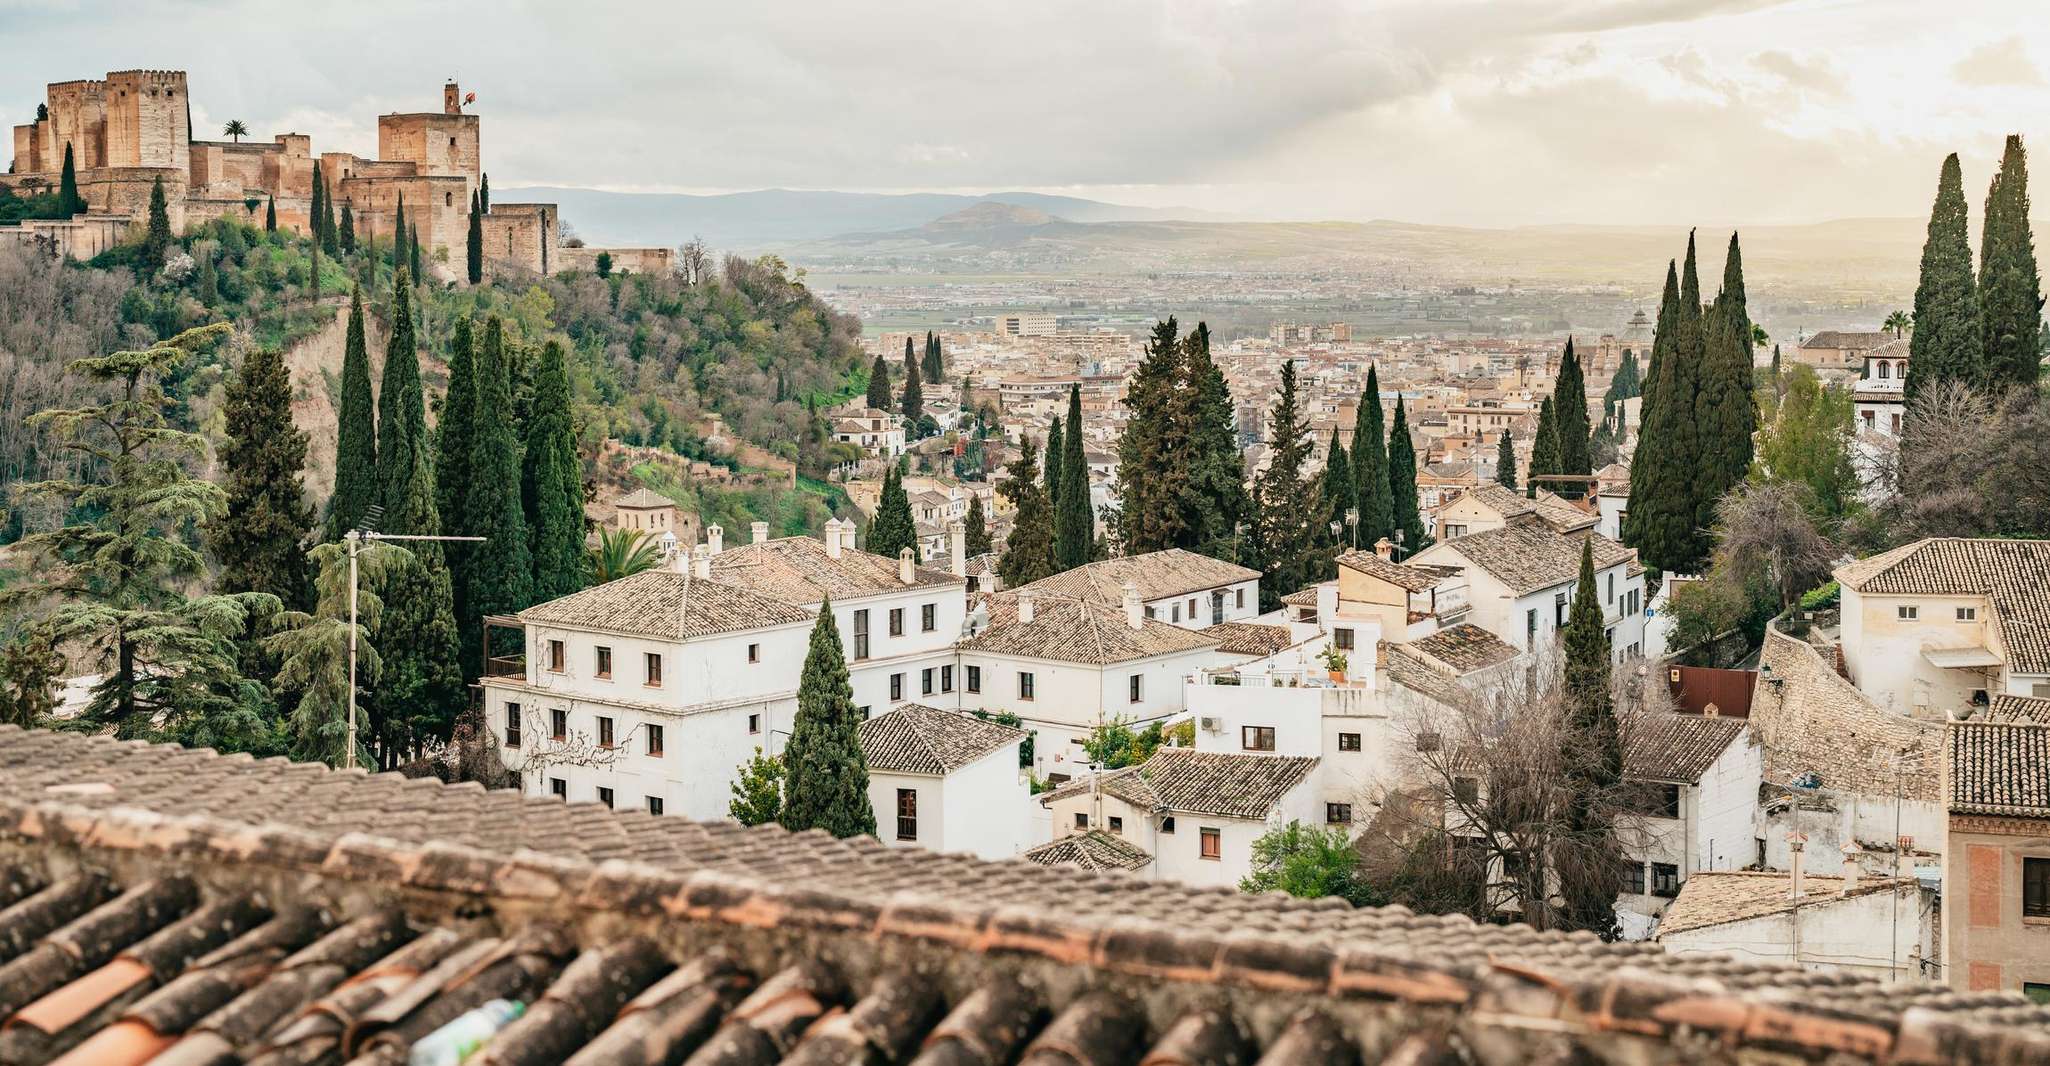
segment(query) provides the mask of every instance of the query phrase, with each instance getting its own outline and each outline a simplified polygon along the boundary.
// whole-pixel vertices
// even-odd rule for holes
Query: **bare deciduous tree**
[[[1827,580],[1839,548],[1820,530],[1814,516],[1814,495],[1805,483],[1789,481],[1766,482],[1751,481],[1740,484],[1717,503],[1717,565],[1735,568],[1740,573],[1761,573],[1772,583],[1782,609],[1792,605],[1801,593]]]
[[[694,235],[691,239],[682,245],[679,249],[678,272],[686,285],[696,286],[706,280],[710,268],[711,254],[702,237]]]

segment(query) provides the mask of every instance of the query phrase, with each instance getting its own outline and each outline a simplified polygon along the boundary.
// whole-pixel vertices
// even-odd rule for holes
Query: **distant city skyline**
[[[706,193],[778,187],[882,192],[1027,190],[1260,219],[1388,219],[1448,225],[1770,223],[1926,215],[1944,153],[1960,152],[1975,220],[2004,135],[2050,133],[2050,46],[2024,32],[2039,12],[2029,0],[1959,0],[1935,15],[1920,0],[1653,0],[1335,3],[1330,0],[968,3],[615,6],[362,4],[285,10],[248,2],[36,5],[0,0],[0,34],[17,46],[0,74],[0,123],[28,122],[45,84],[141,66],[189,70],[196,136],[213,138],[228,119],[244,120],[257,140],[288,130],[313,135],[317,148],[375,154],[378,112],[439,109],[439,85],[451,76],[476,93],[493,184]]]

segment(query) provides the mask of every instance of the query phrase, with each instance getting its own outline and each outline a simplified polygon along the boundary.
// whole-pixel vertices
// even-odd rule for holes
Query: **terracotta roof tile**
[[[1697,871],[1690,875],[1658,922],[1657,936],[1661,938],[1670,934],[1789,912],[1798,904],[1804,908],[1820,906],[1846,898],[1841,877],[1803,875],[1803,895],[1797,902],[1791,895],[1791,874],[1766,871]],[[1861,878],[1847,898],[1853,898],[1917,885],[1913,878]]]
[[[1220,641],[1218,651],[1226,654],[1247,655],[1264,658],[1292,646],[1296,641],[1288,627],[1246,622],[1221,622],[1206,628],[1203,633]]]
[[[1835,572],[1840,583],[1862,593],[1877,595],[1984,595],[1991,601],[2011,673],[2050,674],[2050,540],[2008,540],[1931,537],[1845,566]]]
[[[1132,628],[1122,607],[1113,607],[1080,598],[1036,596],[1032,622],[1019,620],[1018,590],[1008,590],[987,598],[989,626],[961,643],[962,650],[1099,666],[1212,648],[1221,643],[1216,636],[1143,617],[1139,628]]]
[[[1510,661],[1520,655],[1520,651],[1479,626],[1463,623],[1436,631],[1420,639],[1404,643],[1405,648],[1428,657],[1459,675],[1465,675]]]
[[[1318,758],[1199,750],[1184,748],[1160,748],[1142,765],[1108,772],[1101,777],[1097,787],[1138,807],[1169,813],[1207,814],[1244,819],[1262,820],[1319,762]],[[1042,804],[1088,792],[1093,786],[1086,775],[1041,795]]]
[[[914,704],[908,704],[859,724],[860,743],[869,769],[893,772],[942,775],[967,765],[1003,747],[1023,740],[1027,732],[963,713]]]
[[[2050,816],[2050,723],[2035,721],[2000,722],[1970,721],[1946,724],[1948,756],[1948,810],[1959,813],[1993,814],[2040,818]]]
[[[840,601],[919,587],[935,588],[965,584],[965,578],[922,566],[914,567],[911,586],[900,580],[899,561],[850,548],[842,550],[838,558],[831,557],[823,541],[809,537],[792,537],[733,547],[711,557],[712,578],[790,604],[815,606],[828,596]]]
[[[624,577],[522,610],[518,616],[523,622],[670,640],[682,640],[811,622],[812,616],[799,607],[716,581],[701,580],[672,570],[657,569]]]
[[[1169,549],[1138,555],[1099,560],[1023,586],[1045,594],[1086,599],[1109,606],[1122,607],[1124,583],[1133,582],[1145,602],[1214,589],[1260,578],[1258,571],[1182,549]]]
[[[1099,830],[1091,830],[1083,833],[1071,833],[1025,851],[1023,857],[1032,862],[1047,866],[1070,866],[1088,870],[1136,870],[1152,863],[1152,856],[1143,849],[1118,836]]]
[[[1407,565],[1384,559],[1374,552],[1354,550],[1343,553],[1336,559],[1339,565],[1378,579],[1410,592],[1423,592],[1435,587],[1448,575],[1439,568]]]
[[[1670,712],[1645,712],[1626,716],[1622,722],[1625,772],[1629,778],[1697,783],[1724,751],[1745,731],[1745,720]]]
[[[1464,559],[1495,577],[1512,591],[1521,594],[1570,582],[1577,576],[1584,540],[1594,543],[1594,564],[1597,570],[1634,560],[1633,551],[1594,532],[1563,534],[1538,519],[1517,519],[1502,527],[1445,540],[1419,554],[1439,561],[1449,555]]]

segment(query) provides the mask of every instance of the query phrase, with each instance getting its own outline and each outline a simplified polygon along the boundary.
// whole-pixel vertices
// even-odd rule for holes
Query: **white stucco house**
[[[1080,598],[1113,607],[1123,607],[1125,586],[1129,583],[1137,589],[1145,617],[1190,629],[1202,629],[1219,623],[1251,620],[1259,615],[1259,571],[1181,549],[1172,549],[1096,561],[1024,586],[1047,595]]]
[[[1737,870],[1761,862],[1755,839],[1755,818],[1763,769],[1763,751],[1742,719],[1649,710],[1623,717],[1624,775],[1638,801],[1631,814],[1617,826],[1627,865],[1617,912],[1626,938],[1640,939],[1648,935],[1692,877],[1700,872]]]
[[[1470,611],[1464,618],[1519,649],[1530,650],[1549,644],[1564,626],[1576,585],[1584,543],[1592,545],[1597,595],[1601,597],[1610,646],[1618,662],[1642,655],[1644,638],[1644,568],[1638,563],[1635,552],[1589,529],[1561,533],[1535,513],[1516,517],[1498,527],[1440,541],[1405,562],[1412,567],[1453,567],[1466,576]]]
[[[1656,938],[1669,954],[1718,954],[1755,962],[1790,963],[1815,972],[1853,974],[1885,981],[1927,977],[1924,962],[1936,960],[1937,909],[1934,891],[1914,878],[1859,877],[1852,863],[1847,877],[1804,876],[1797,879],[1789,872],[1704,872],[1689,880],[1667,911]]]
[[[936,851],[969,853],[984,859],[1007,859],[1024,851],[1028,843],[1029,787],[1019,767],[1019,748],[1027,732],[963,713],[909,703],[861,723],[858,734],[869,774],[869,795],[880,838],[888,845],[921,847]]]

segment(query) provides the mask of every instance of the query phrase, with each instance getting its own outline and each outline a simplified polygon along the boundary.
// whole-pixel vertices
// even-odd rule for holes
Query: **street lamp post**
[[[345,757],[345,768],[352,769],[356,767],[357,729],[358,618],[359,584],[358,553],[364,541],[430,541],[483,542],[487,538],[474,536],[395,535],[353,528],[344,535],[349,565],[349,601],[350,619],[348,653],[349,697]]]

